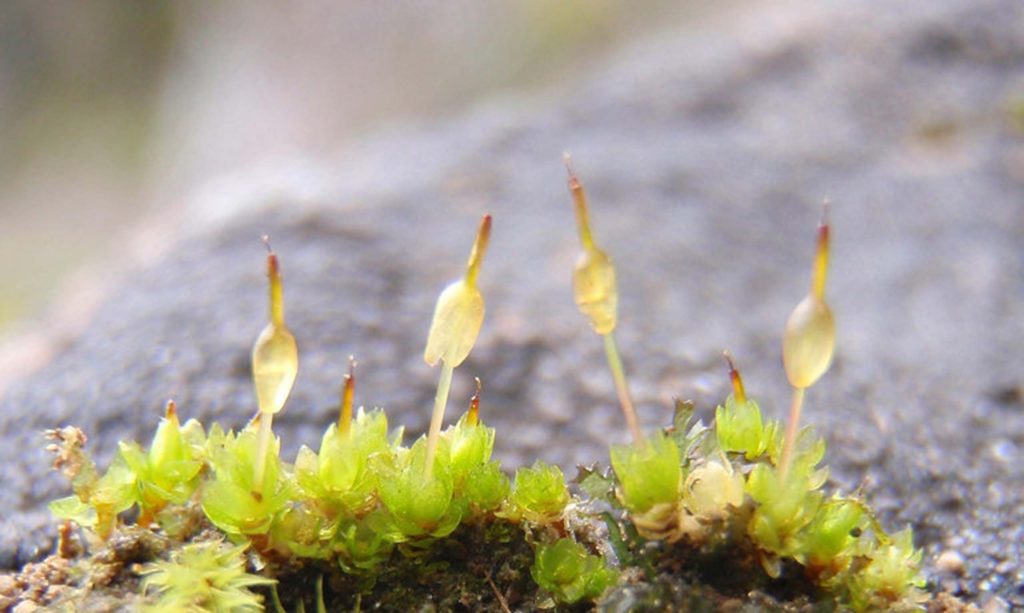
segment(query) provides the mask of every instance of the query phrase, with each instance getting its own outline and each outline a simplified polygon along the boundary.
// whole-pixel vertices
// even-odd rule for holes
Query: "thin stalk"
[[[272,425],[273,413],[263,413],[260,417],[256,463],[254,469],[253,494],[262,495],[264,477],[266,471],[267,453],[271,443],[272,433]]]
[[[784,481],[793,460],[800,417],[804,400],[805,388],[794,387],[789,416],[783,446],[782,455],[780,463],[780,473],[783,480]]]
[[[636,445],[642,445],[643,439],[638,423],[636,412],[630,394],[623,366],[616,343],[611,332],[603,335],[605,350],[622,410],[628,426]]]
[[[441,372],[436,394],[434,407],[428,433],[426,459],[424,474],[427,480],[432,478],[435,457],[447,401],[449,394],[454,368],[447,361],[442,359]]]

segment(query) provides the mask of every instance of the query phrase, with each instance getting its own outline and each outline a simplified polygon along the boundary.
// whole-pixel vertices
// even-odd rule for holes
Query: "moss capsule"
[[[425,361],[432,366],[441,360],[454,369],[465,360],[475,343],[482,325],[485,309],[484,299],[475,282],[489,241],[491,226],[491,215],[485,215],[481,222],[464,277],[452,283],[445,288],[437,301],[424,355]]]
[[[783,361],[788,380],[793,388],[793,393],[780,463],[781,475],[785,478],[792,463],[805,390],[812,385],[828,370],[833,356],[835,340],[835,328],[832,314],[824,299],[824,294],[828,263],[830,230],[827,221],[827,202],[818,231],[816,252],[813,267],[810,292],[796,307],[787,321],[783,339]]]
[[[425,361],[432,366],[441,360],[442,366],[429,428],[424,468],[424,475],[429,480],[433,474],[436,452],[454,368],[464,361],[475,343],[482,325],[485,309],[483,296],[476,286],[476,281],[489,241],[491,226],[491,215],[485,215],[482,219],[469,258],[464,277],[445,288],[437,302],[424,355]]]
[[[296,341],[284,322],[284,311],[282,279],[277,257],[268,244],[267,271],[270,289],[270,322],[262,331],[255,343],[252,354],[253,379],[256,390],[259,411],[264,414],[276,414],[282,410],[290,393],[297,375],[298,365],[298,354]]]
[[[565,159],[569,176],[568,185],[574,202],[576,218],[581,242],[581,250],[574,265],[573,284],[575,304],[589,321],[595,332],[602,335],[612,332],[616,328],[618,299],[615,270],[611,258],[595,244],[590,224],[586,195],[582,185],[572,168],[567,153]]]
[[[272,417],[282,410],[296,379],[298,367],[298,354],[296,341],[285,324],[282,279],[277,257],[271,248],[268,239],[263,237],[267,248],[267,269],[269,289],[270,321],[260,334],[253,348],[252,357],[253,376],[260,416],[257,453],[254,469],[253,492],[259,498],[262,492],[267,456],[272,436]]]
[[[826,303],[812,295],[808,296],[800,302],[790,316],[785,329],[783,345],[783,358],[787,377],[791,385],[796,388],[807,388],[817,381],[829,368],[833,356],[835,340],[835,326],[832,314]]]
[[[563,157],[568,175],[568,186],[573,200],[581,245],[581,251],[575,264],[573,278],[574,299],[578,308],[588,320],[594,331],[603,337],[606,355],[613,378],[622,411],[635,443],[641,446],[643,439],[629,390],[625,372],[613,334],[617,321],[618,296],[614,266],[607,254],[596,245],[590,225],[585,191],[572,167],[570,155],[566,153]]]
[[[819,228],[811,291],[795,308],[787,321],[783,341],[783,358],[787,377],[794,388],[804,389],[816,382],[829,368],[834,353],[835,337],[835,325],[831,311],[824,299],[824,294],[829,248],[829,225],[823,220]]]

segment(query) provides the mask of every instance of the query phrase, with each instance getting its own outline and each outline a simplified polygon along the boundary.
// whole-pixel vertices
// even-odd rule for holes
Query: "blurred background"
[[[381,127],[406,120],[450,117],[503,90],[529,91],[538,96],[572,85],[574,72],[628,41],[665,25],[742,5],[741,0],[715,4],[653,0],[618,3],[611,0],[484,2],[478,0],[378,2],[374,0],[274,2],[110,2],[0,2],[0,311],[0,337],[16,322],[36,319],[57,288],[73,284],[73,272],[110,257],[144,219],[172,214],[196,187],[225,173],[302,156],[320,156]]]

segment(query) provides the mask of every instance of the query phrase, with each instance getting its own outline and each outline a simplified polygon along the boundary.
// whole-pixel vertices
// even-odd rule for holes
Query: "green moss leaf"
[[[656,505],[673,505],[680,499],[683,485],[683,472],[679,449],[674,441],[661,432],[656,432],[639,445],[615,446],[611,447],[611,462],[619,486],[617,492],[619,499],[630,513],[641,514],[646,512]]]
[[[535,582],[562,604],[573,604],[585,599],[596,599],[618,580],[617,572],[606,566],[602,558],[589,554],[584,547],[571,539],[563,538],[551,544],[540,544],[536,551],[535,561],[530,571]]]
[[[516,472],[512,491],[505,509],[500,513],[505,517],[515,520],[525,519],[537,523],[550,523],[560,520],[564,510],[570,499],[562,471],[557,467],[538,460],[529,468],[521,468]]]

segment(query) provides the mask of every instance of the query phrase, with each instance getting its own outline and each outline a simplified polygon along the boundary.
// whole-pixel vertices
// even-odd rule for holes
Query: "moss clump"
[[[483,320],[484,300],[476,284],[491,229],[490,215],[483,218],[463,277],[441,292],[424,355],[428,364],[442,363],[429,433],[406,446],[401,428],[392,429],[383,409],[353,411],[354,369],[346,378],[338,421],[327,426],[316,451],[303,445],[292,463],[280,456],[280,441],[272,435],[272,417],[283,410],[298,368],[297,348],[284,322],[282,278],[276,253],[267,253],[271,319],[252,351],[258,416],[239,432],[190,420],[182,425],[172,402],[148,449],[123,442],[113,463],[101,475],[84,449],[85,436],[73,427],[51,432],[58,466],[70,480],[73,494],[50,505],[55,515],[84,527],[94,554],[78,561],[64,579],[77,586],[42,603],[81,608],[114,589],[141,591],[139,603],[165,610],[250,610],[266,605],[416,610],[429,603],[446,610],[601,606],[610,610],[721,605],[736,595],[770,604],[772,597],[856,610],[915,609],[923,599],[920,560],[909,529],[888,535],[860,497],[825,493],[824,440],[798,424],[805,390],[829,368],[834,344],[834,325],[824,295],[829,226],[820,226],[811,291],[788,322],[784,344],[785,364],[794,393],[788,425],[764,418],[730,359],[733,393],[716,411],[712,428],[693,420],[693,405],[678,402],[672,426],[646,435],[640,431],[613,332],[618,317],[614,265],[594,240],[582,184],[570,168],[569,185],[575,204],[583,252],[574,280],[577,304],[603,341],[632,444],[610,448],[611,471],[584,470],[572,488],[559,468],[539,461],[508,476],[491,456],[497,433],[479,419],[479,386],[468,411],[454,424],[442,430],[452,373],[471,351]],[[104,558],[128,534],[139,547],[135,553]],[[67,527],[58,556],[67,567],[75,556]]]

